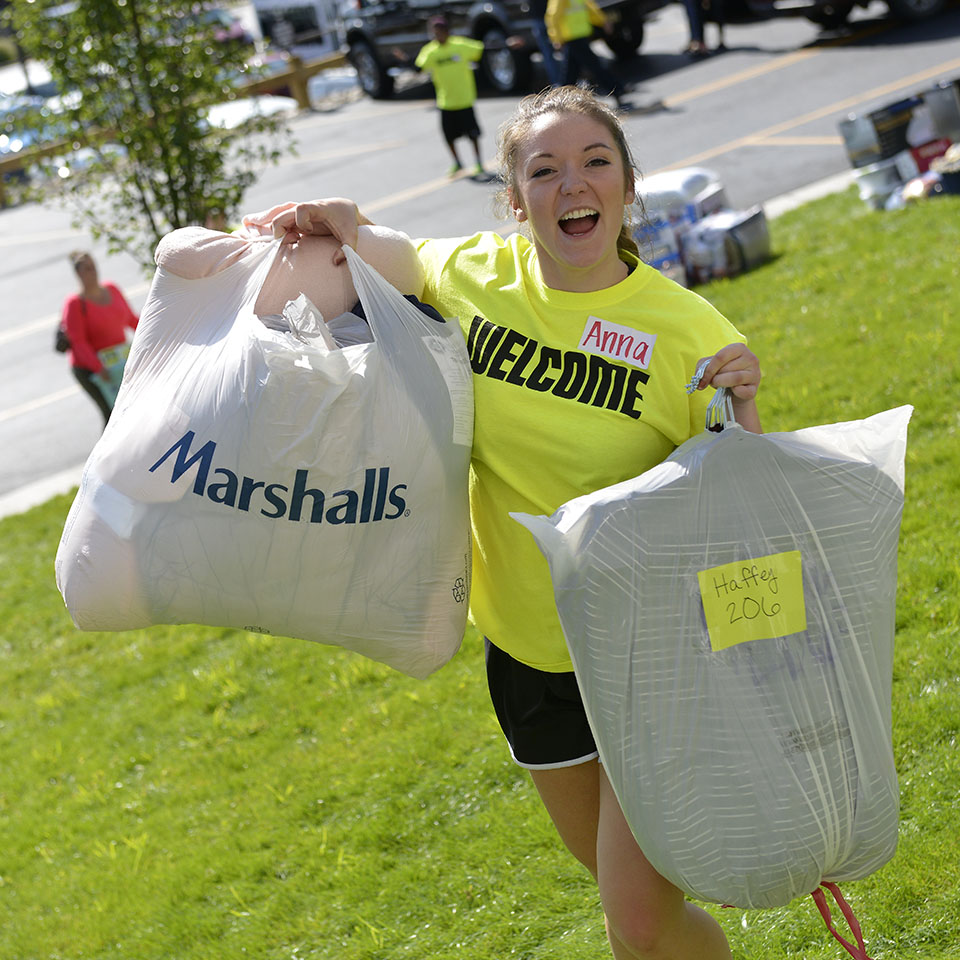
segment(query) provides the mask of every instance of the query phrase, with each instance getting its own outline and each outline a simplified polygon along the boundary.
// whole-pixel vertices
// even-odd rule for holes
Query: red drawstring
[[[811,895],[821,914],[827,927],[832,934],[855,960],[871,960],[867,954],[860,926],[854,914],[852,909],[843,897],[837,884],[829,882],[823,882]],[[839,934],[833,925],[831,912],[824,893],[824,889],[828,890],[833,896],[857,941],[857,947],[850,943]]]

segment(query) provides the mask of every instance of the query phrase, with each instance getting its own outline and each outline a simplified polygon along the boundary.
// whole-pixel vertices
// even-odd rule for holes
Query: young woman
[[[76,251],[69,256],[81,288],[79,293],[68,296],[63,307],[61,325],[69,340],[71,368],[77,381],[98,407],[106,425],[109,419],[119,386],[128,349],[125,332],[136,328],[138,319],[117,286],[109,282],[101,283],[95,262],[88,252]]]
[[[568,499],[639,474],[664,459],[676,446],[703,429],[707,395],[684,388],[700,359],[711,356],[699,386],[731,387],[737,420],[748,430],[761,431],[755,400],[761,375],[759,365],[737,331],[706,302],[641,262],[625,226],[625,207],[633,201],[634,166],[617,117],[589,93],[568,85],[523,99],[515,116],[501,128],[500,154],[505,204],[530,237],[481,233],[461,239],[420,241],[419,252],[427,279],[423,299],[463,325],[474,370],[476,416],[470,493],[475,546],[471,616],[486,637],[488,679],[494,706],[516,762],[527,768],[566,846],[597,879],[615,960],[716,960],[732,956],[720,926],[651,867],[631,833],[597,757],[554,604],[548,568],[528,532],[509,518],[510,511],[550,514]],[[350,201],[335,199],[297,205],[274,219],[276,235],[332,234],[343,243],[355,244],[358,224],[369,223]]]

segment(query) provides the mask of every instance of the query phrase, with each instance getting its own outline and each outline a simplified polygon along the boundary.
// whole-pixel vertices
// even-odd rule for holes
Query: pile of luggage
[[[761,206],[757,205],[743,211],[730,208],[724,187],[715,173],[705,168],[689,167],[651,175],[636,182],[636,206],[633,235],[643,260],[680,284],[687,286],[704,283],[716,278],[734,276],[761,264],[770,258],[770,241],[766,218]]]
[[[944,193],[960,193],[960,77],[951,81],[943,81],[923,92],[862,115],[850,114],[839,124],[861,198],[873,209],[896,209],[917,198]]]

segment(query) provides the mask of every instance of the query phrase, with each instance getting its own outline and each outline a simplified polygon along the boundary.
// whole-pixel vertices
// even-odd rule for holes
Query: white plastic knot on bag
[[[791,433],[754,435],[731,423],[720,433],[704,432],[683,444],[664,462],[641,476],[571,501],[549,518],[514,514],[533,534],[550,565],[557,607],[602,762],[639,845],[656,870],[694,898],[744,907],[774,907],[815,890],[821,882],[857,879],[877,870],[895,853],[898,828],[898,791],[891,736],[891,693],[898,533],[903,501],[903,467],[909,406],[856,422],[819,426]]]
[[[465,626],[470,574],[470,544],[467,487],[473,412],[471,372],[460,326],[426,317],[347,247],[347,261],[375,342],[338,348],[310,316],[309,303],[288,304],[290,330],[269,329],[253,314],[254,304],[280,244],[266,242],[262,253],[205,278],[186,280],[159,269],[143,311],[114,415],[90,457],[63,533],[56,561],[57,583],[77,626],[90,630],[121,630],[161,623],[197,623],[228,626],[340,645],[421,678],[448,661],[458,648]]]

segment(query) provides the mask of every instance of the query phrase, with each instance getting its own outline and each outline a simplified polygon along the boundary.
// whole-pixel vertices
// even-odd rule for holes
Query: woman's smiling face
[[[624,205],[633,201],[633,186],[611,133],[603,124],[585,115],[570,113],[548,113],[533,123],[517,156],[516,187],[510,203],[518,220],[529,222],[544,281],[550,288],[582,292],[603,289],[624,279],[628,270],[618,255],[617,242],[623,222]]]

